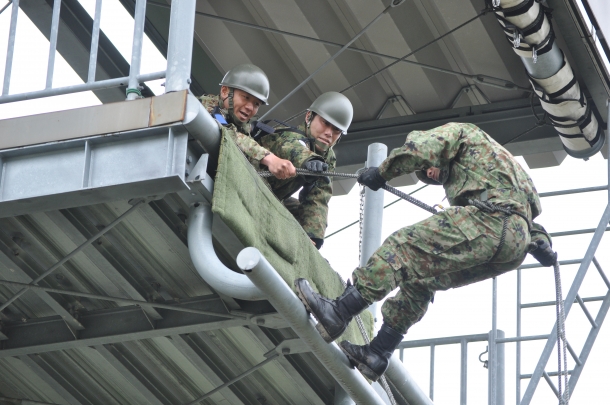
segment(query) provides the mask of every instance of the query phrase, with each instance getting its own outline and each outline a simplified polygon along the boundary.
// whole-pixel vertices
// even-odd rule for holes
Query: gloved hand
[[[383,178],[379,172],[378,167],[370,167],[360,174],[357,179],[358,183],[359,183],[368,187],[372,190],[376,191],[380,188],[385,185],[387,181]]]
[[[542,239],[537,239],[532,245],[536,245],[536,248],[530,252],[538,262],[542,265],[546,267],[553,266],[557,260],[557,253],[553,251],[551,247],[547,241]]]
[[[303,168],[311,172],[323,172],[328,170],[328,164],[320,160],[311,160],[304,163]]]

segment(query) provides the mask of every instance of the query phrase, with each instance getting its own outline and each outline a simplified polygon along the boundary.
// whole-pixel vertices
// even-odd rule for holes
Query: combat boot
[[[299,298],[303,303],[309,312],[313,314],[318,321],[316,328],[327,343],[331,343],[343,333],[354,316],[360,313],[369,306],[355,287],[349,281],[347,287],[341,296],[334,300],[324,297],[314,291],[306,279],[300,278],[295,281],[295,287]]]
[[[352,364],[365,376],[372,381],[377,381],[387,369],[389,365],[389,360],[397,347],[403,338],[403,335],[390,327],[384,323],[378,333],[370,344],[362,346],[352,344],[348,341],[342,341],[339,346],[349,359]]]

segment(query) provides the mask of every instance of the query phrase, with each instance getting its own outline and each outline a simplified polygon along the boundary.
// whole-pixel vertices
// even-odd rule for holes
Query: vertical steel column
[[[61,0],[54,0],[53,10],[52,17],[52,23],[50,35],[50,43],[49,50],[47,71],[46,84],[45,89],[51,89],[52,85],[56,52],[57,41],[59,21],[60,12],[61,4]]]
[[[17,21],[19,6],[19,0],[13,0],[10,26],[9,31],[9,35],[7,51],[7,56],[5,66],[4,80],[3,83],[2,95],[6,95],[9,93],[10,81],[12,69],[12,63],[13,59],[16,30]]]
[[[95,81],[98,47],[101,16],[101,12],[102,0],[96,0],[96,3],[94,21],[92,31],[91,47],[89,61],[88,76],[87,83],[91,83]]]
[[[169,40],[168,44],[165,92],[178,91],[189,88],[191,81],[191,68],[192,56],[193,36],[195,20],[196,0],[180,0],[172,2],[170,18]]]
[[[146,0],[136,0],[134,23],[134,29],[131,60],[130,69],[127,92],[127,100],[133,100],[139,98],[141,95],[139,87],[138,75],[140,74],[141,60],[143,40],[146,9]]]
[[[518,340],[516,343],[516,405],[519,405],[521,400],[521,341]],[[521,269],[517,269],[517,317],[516,334],[517,338],[521,338],[521,280]]]
[[[505,343],[496,344],[496,353],[495,355],[496,359],[495,363],[496,375],[496,405],[505,405]],[[496,333],[497,339],[501,339],[505,338],[505,333],[503,330],[497,329]]]
[[[431,344],[430,347],[430,371],[429,394],[430,400],[433,401],[434,399],[434,383],[435,361],[435,344]],[[402,349],[401,352],[402,354]],[[402,362],[402,357],[401,360]]]
[[[497,405],[497,378],[498,378],[496,365],[497,359],[497,346],[496,342],[497,336],[497,278],[493,277],[492,296],[492,331],[490,331],[489,341],[488,368],[489,379],[488,388],[488,400],[490,405]]]
[[[467,405],[467,346],[468,342],[464,337],[460,343],[461,352],[460,371],[460,405]]]
[[[366,188],[365,193],[364,216],[363,214],[361,254],[360,266],[364,267],[371,256],[381,244],[381,235],[383,215],[384,195],[384,190],[380,189],[376,191]],[[380,165],[387,156],[387,146],[380,143],[375,143],[368,146],[367,161],[367,167],[376,167]],[[377,304],[375,303],[368,308],[376,320]]]

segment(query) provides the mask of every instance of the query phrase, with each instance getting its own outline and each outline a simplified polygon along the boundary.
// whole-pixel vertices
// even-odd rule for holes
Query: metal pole
[[[434,382],[435,360],[435,349],[436,345],[431,343],[430,348],[430,373],[429,394],[430,400],[434,401]],[[401,354],[402,352],[403,348],[402,350],[401,348]]]
[[[496,341],[496,354],[495,352],[496,360],[495,364],[496,368],[496,405],[505,405],[505,344],[501,343],[499,345]],[[496,333],[497,333],[497,339],[503,339],[505,336],[505,331],[498,329]]]
[[[67,255],[40,275],[29,284],[35,285],[45,277],[50,274],[74,256],[110,230],[138,208],[142,204],[144,203],[144,200],[140,200],[124,213],[109,224],[103,229],[90,238]],[[19,291],[3,304],[0,307],[0,312],[4,309],[27,291],[27,288],[24,288]]]
[[[460,371],[460,405],[467,405],[467,346],[467,342],[464,338],[460,343],[461,352]]]
[[[489,388],[488,393],[490,405],[497,405],[497,372],[496,363],[497,359],[496,350],[497,326],[497,278],[493,277],[492,296],[492,331],[490,331],[489,342],[489,361],[488,365],[489,383]]]
[[[521,341],[517,341],[516,344],[516,405],[519,405],[521,400]],[[517,339],[521,337],[521,287],[521,269],[517,269],[517,316],[516,335]]]
[[[357,34],[331,57],[320,66],[311,74],[289,93],[265,113],[259,120],[262,121],[266,117],[286,100],[294,94],[301,88],[319,72],[335,59],[342,53],[354,42],[363,34],[376,22],[387,12],[389,11],[392,6],[391,5],[386,7],[379,15],[368,24]]]
[[[347,358],[336,343],[327,344],[315,328],[313,320],[310,316],[301,302],[292,290],[256,248],[248,247],[240,252],[236,260],[239,267],[266,296],[275,309],[287,320],[290,326],[310,349],[335,379],[357,404],[373,404],[384,405],[384,403],[358,370],[351,367]]]
[[[134,23],[134,30],[133,39],[131,61],[127,93],[127,100],[133,100],[140,97],[139,82],[137,78],[140,72],[142,50],[146,9],[146,0],[136,0]]]
[[[374,252],[378,249],[381,244],[381,235],[383,215],[384,195],[384,191],[380,189],[376,191],[366,188],[365,193],[365,200],[362,230],[362,238],[360,267],[364,267]],[[374,143],[368,146],[367,161],[367,167],[378,167],[384,160],[387,156],[387,146],[381,143]],[[378,305],[374,303],[367,309],[372,313],[375,320],[376,320],[377,309]]]
[[[61,0],[54,0],[53,10],[52,17],[52,23],[50,35],[50,43],[49,50],[47,71],[46,84],[45,88],[48,89],[52,87],[56,50],[58,32],[59,20],[61,4]]]
[[[6,95],[0,96],[0,104],[46,97],[68,94],[92,90],[98,90],[122,86],[128,83],[129,77],[122,77],[120,78],[109,79],[90,83],[86,83],[58,88],[53,88],[25,93]],[[143,82],[165,78],[165,71],[137,75],[137,82]]]
[[[339,383],[335,382],[335,396],[334,400],[333,405],[354,405],[353,401],[347,393],[340,385]]]
[[[566,319],[591,262],[598,246],[604,234],[605,229],[610,220],[610,204],[608,204],[604,212],[581,264],[568,293],[565,299],[564,310]],[[553,352],[557,337],[556,332],[556,325],[554,325],[538,363],[533,373],[523,398],[522,405],[529,405],[533,396],[538,383],[543,374],[545,366],[552,352]]]
[[[6,95],[9,93],[10,81],[12,69],[12,63],[13,59],[16,30],[19,6],[19,0],[13,0],[13,4],[12,8],[7,51],[7,56],[5,66],[4,80],[3,83],[2,95]]]
[[[196,0],[181,0],[172,2],[170,18],[170,25],[167,58],[167,73],[165,89],[166,92],[176,91],[188,89],[191,82],[191,70],[192,56],[193,36],[195,20]]]
[[[92,31],[91,48],[89,61],[88,76],[87,83],[91,83],[95,81],[98,47],[100,26],[101,16],[101,12],[102,0],[96,0],[96,3],[94,21]]]

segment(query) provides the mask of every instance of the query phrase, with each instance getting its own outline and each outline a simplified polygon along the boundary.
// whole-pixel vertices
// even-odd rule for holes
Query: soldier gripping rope
[[[348,98],[337,92],[328,92],[321,95],[311,104],[306,115],[304,124],[296,128],[287,127],[276,129],[273,133],[260,137],[260,144],[278,157],[290,160],[294,166],[316,173],[335,170],[336,159],[333,147],[347,130],[353,117],[353,108]],[[269,177],[268,182],[273,192],[296,218],[312,241],[319,250],[324,242],[324,236],[327,225],[328,203],[332,195],[332,185],[330,177],[300,175],[286,180]],[[298,199],[290,196],[301,188]]]
[[[394,232],[371,257],[365,267],[356,268],[352,275],[353,285],[349,283],[343,294],[334,300],[318,295],[304,278],[295,280],[297,295],[318,321],[317,328],[327,342],[332,342],[342,334],[353,317],[398,287],[400,292],[385,301],[382,307],[383,325],[369,345],[359,346],[343,340],[339,345],[351,361],[367,378],[376,381],[387,369],[390,357],[409,328],[423,317],[436,291],[460,287],[497,276],[517,268],[529,251],[543,266],[552,266],[558,257],[551,247],[551,240],[543,227],[531,221],[541,213],[540,200],[531,179],[510,153],[479,128],[471,124],[450,123],[431,130],[410,132],[403,147],[394,149],[379,167],[370,167],[358,177],[358,182],[374,190],[384,187],[387,181],[404,174],[415,172],[418,178],[426,183],[443,186],[451,207],[425,220]]]
[[[292,177],[296,174],[293,164],[288,160],[280,158],[261,146],[249,136],[250,132],[250,120],[258,111],[261,104],[267,105],[270,88],[268,79],[265,73],[258,67],[250,64],[237,65],[227,72],[221,82],[220,95],[205,95],[200,98],[201,102],[208,111],[222,126],[222,130],[229,134],[254,167],[258,168],[262,165],[267,166],[270,172],[278,179],[284,179]]]

